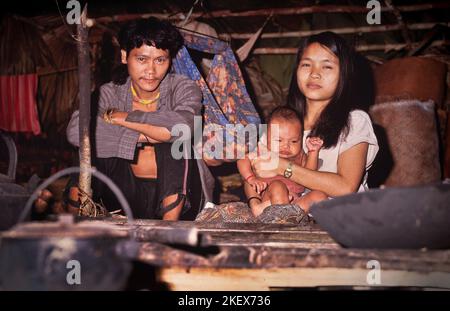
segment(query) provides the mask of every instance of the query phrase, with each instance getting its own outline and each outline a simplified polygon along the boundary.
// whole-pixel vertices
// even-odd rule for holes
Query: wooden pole
[[[261,34],[261,39],[276,38],[304,37],[320,33],[326,31],[330,31],[334,32],[338,34],[349,34],[368,33],[381,32],[401,30],[402,26],[395,24],[393,25],[363,26],[364,27],[350,27],[336,28],[324,29],[312,30],[296,31],[286,32],[266,33]],[[251,33],[220,33],[218,38],[225,39],[241,39],[245,40],[250,38],[255,34]],[[410,30],[426,30],[431,29],[437,25],[437,23],[417,23],[409,25]]]
[[[91,80],[90,71],[90,61],[88,37],[88,28],[86,24],[87,18],[87,4],[84,8],[77,26],[77,40],[78,62],[79,97],[79,126],[80,148],[80,167],[79,188],[84,192],[90,196],[92,195],[91,184],[91,174],[89,170],[91,167],[91,148],[89,136],[90,114],[90,84]],[[92,211],[83,209],[83,215]],[[82,203],[86,198],[82,195]],[[89,207],[91,205],[85,204]]]
[[[396,18],[401,30],[402,34],[403,37],[406,43],[406,48],[409,49],[411,48],[412,42],[409,32],[409,30],[406,24],[403,19],[402,15],[400,11],[397,7],[393,5],[392,0],[384,0],[384,1],[386,5],[392,12]]]
[[[74,71],[78,70],[78,66],[70,66],[72,67],[57,69],[59,70],[43,71],[38,71],[37,74],[39,77],[43,76],[56,74],[63,73],[67,72]],[[91,68],[94,68],[95,66],[95,64],[91,64]]]
[[[356,50],[360,52],[380,50],[388,51],[391,50],[399,50],[405,48],[407,44],[402,43],[400,44],[382,44],[366,45],[362,45],[356,46]],[[298,50],[297,48],[286,47],[288,48],[257,48],[253,50],[253,54],[265,55],[266,54],[296,54]],[[430,46],[440,46],[446,43],[444,42],[446,41],[440,40],[432,43]],[[413,47],[417,45],[419,43],[413,43]]]
[[[408,56],[412,56],[414,55],[423,49],[428,45],[433,42],[434,39],[440,34],[445,32],[446,27],[442,25],[438,24],[437,24],[423,37],[422,42],[413,48],[408,52]]]
[[[190,17],[194,19],[201,17],[206,19],[211,18],[218,18],[260,16],[268,16],[272,13],[275,15],[295,15],[319,13],[360,13],[365,14],[370,10],[364,6],[334,5],[315,5],[313,6],[307,6],[287,8],[262,9],[238,12],[229,10],[224,10],[214,11],[206,13],[202,12],[193,12]],[[141,14],[128,14],[109,16],[99,17],[94,20],[105,23],[116,22],[120,22],[137,19],[143,19],[152,16],[162,19],[182,20],[186,17],[181,13],[174,14],[160,13],[143,13]],[[427,3],[399,6],[395,7],[401,12],[406,12],[421,11],[435,9],[446,9],[450,8],[450,3],[446,2],[439,2],[435,3]],[[392,9],[387,7],[382,7],[381,12],[392,11]]]

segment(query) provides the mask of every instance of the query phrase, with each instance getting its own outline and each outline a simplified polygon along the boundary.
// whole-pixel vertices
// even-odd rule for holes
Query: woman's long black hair
[[[346,136],[349,130],[349,116],[351,111],[357,108],[357,104],[353,102],[351,97],[352,83],[354,75],[354,63],[356,55],[354,51],[345,41],[342,37],[332,32],[324,32],[308,37],[302,40],[298,50],[295,68],[293,72],[288,95],[287,105],[297,110],[304,122],[307,113],[306,98],[301,92],[298,86],[297,75],[297,69],[305,49],[312,43],[318,43],[331,51],[338,57],[340,66],[339,79],[335,92],[329,103],[324,109],[309,135],[320,137],[324,142],[323,148],[329,148],[336,145],[341,135]]]

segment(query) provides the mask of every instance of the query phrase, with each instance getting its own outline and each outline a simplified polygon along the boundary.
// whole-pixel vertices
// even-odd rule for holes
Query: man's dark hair
[[[131,50],[135,48],[139,48],[144,44],[169,51],[170,58],[173,58],[182,46],[184,42],[183,38],[179,31],[169,22],[160,20],[154,17],[151,17],[147,19],[132,21],[127,24],[120,30],[118,38],[121,49],[125,50],[128,56]],[[127,65],[121,64],[112,71],[112,81],[116,84],[121,85],[126,83],[128,75]]]
[[[120,48],[126,51],[128,55],[132,49],[141,47],[144,44],[155,47],[159,49],[168,50],[171,57],[173,58],[182,46],[184,42],[183,38],[177,28],[167,21],[160,20],[154,17],[149,17],[151,18],[140,20],[136,20],[129,23],[124,26],[119,33],[119,40]]]

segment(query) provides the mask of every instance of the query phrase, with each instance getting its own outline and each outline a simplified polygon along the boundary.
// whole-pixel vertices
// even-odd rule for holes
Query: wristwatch
[[[284,177],[286,178],[290,178],[292,175],[292,164],[294,163],[290,162],[289,162],[287,167],[284,172]]]

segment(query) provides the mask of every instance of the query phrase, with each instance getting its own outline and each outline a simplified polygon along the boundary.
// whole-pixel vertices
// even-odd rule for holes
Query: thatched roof
[[[277,1],[233,0],[194,0],[146,1],[139,0],[135,1],[88,1],[88,15],[97,21],[92,32],[110,30],[114,32],[121,22],[151,15],[168,19],[176,23],[194,19],[204,22],[216,29],[220,37],[238,46],[258,30],[270,16],[254,52],[258,54],[275,53],[294,53],[299,37],[316,32],[330,29],[346,37],[365,53],[383,57],[389,49],[411,51],[416,45],[421,43],[427,33],[437,24],[448,27],[450,12],[450,3],[446,1],[395,0],[380,0],[381,8],[381,24],[369,25],[366,17],[371,8],[366,7],[368,1],[292,0]],[[26,16],[31,16],[30,22],[37,24],[42,31],[48,32],[61,25],[70,9],[65,8],[66,1],[59,1],[59,8],[54,1],[47,0],[31,6],[13,8],[12,11]],[[53,16],[53,19],[44,21],[39,16]],[[384,53],[373,53],[380,50]],[[279,50],[273,48],[284,48]]]

